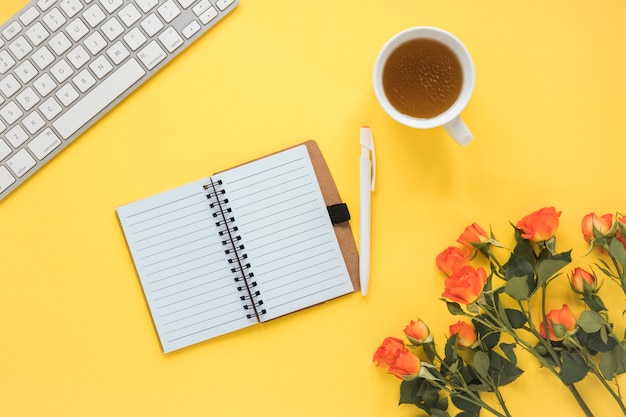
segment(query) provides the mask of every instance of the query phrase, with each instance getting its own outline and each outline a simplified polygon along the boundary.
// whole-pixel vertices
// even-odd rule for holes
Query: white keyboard
[[[239,0],[33,0],[0,27],[0,201],[140,85],[238,5]]]

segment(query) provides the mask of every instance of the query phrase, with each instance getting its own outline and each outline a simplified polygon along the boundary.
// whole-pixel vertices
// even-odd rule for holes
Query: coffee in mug
[[[473,63],[467,49],[456,37],[441,29],[430,27],[414,27],[401,32],[388,41],[379,54],[374,69],[374,89],[377,97],[384,110],[395,120],[405,125],[416,128],[429,128],[441,126],[460,144],[465,145],[473,139],[472,134],[459,117],[460,112],[466,105],[472,93],[475,79]]]

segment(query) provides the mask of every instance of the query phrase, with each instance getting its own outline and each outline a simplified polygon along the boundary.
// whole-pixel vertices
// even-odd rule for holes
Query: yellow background
[[[372,354],[386,335],[400,337],[409,320],[422,317],[442,346],[453,318],[439,299],[443,282],[433,263],[435,255],[454,242],[465,226],[475,221],[506,239],[511,223],[544,205],[562,210],[559,249],[574,248],[574,263],[586,264],[579,220],[589,212],[626,211],[624,192],[624,128],[626,5],[623,1],[577,1],[345,0],[339,1],[243,0],[237,9],[0,204],[0,416],[318,416],[415,416],[418,410],[410,406],[397,407],[399,381],[371,363]],[[365,123],[373,128],[378,158],[376,191],[373,196],[372,273],[368,297],[355,294],[165,356],[162,352],[114,211],[117,206],[193,180],[308,139],[316,139],[353,214],[352,227],[358,239],[358,130]],[[440,129],[419,132],[394,123],[376,103],[370,79],[377,52],[393,34],[415,25],[439,26],[461,38],[472,54],[476,69],[475,92],[462,117],[475,134],[474,142],[462,149]],[[518,352],[525,374],[503,392],[513,415],[582,415],[566,390],[531,358]],[[591,376],[579,386],[598,416],[618,416],[619,411]],[[5,21],[25,4],[25,0],[1,0],[0,20]],[[572,297],[558,292],[549,301],[550,309],[568,301],[577,314],[583,308]],[[623,295],[616,293],[614,314],[623,333]],[[604,294],[618,288],[607,281]]]

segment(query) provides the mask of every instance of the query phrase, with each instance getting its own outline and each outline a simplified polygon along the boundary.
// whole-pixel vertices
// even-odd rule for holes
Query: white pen
[[[360,242],[359,269],[361,290],[363,297],[367,294],[370,272],[370,250],[371,228],[371,194],[374,190],[376,165],[374,144],[372,135],[369,127],[361,127],[360,132],[360,144],[361,148],[360,161],[360,217],[359,221],[360,229]]]

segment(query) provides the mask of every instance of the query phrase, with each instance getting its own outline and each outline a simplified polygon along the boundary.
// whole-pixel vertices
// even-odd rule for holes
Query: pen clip
[[[360,141],[362,147],[366,148],[369,154],[369,158],[371,163],[371,170],[370,183],[371,191],[374,191],[375,186],[376,170],[376,157],[373,136],[369,127],[361,127],[361,136]]]
[[[373,192],[375,187],[376,171],[376,156],[374,144],[373,137],[370,130],[370,147],[372,166],[371,188],[372,193]]]

